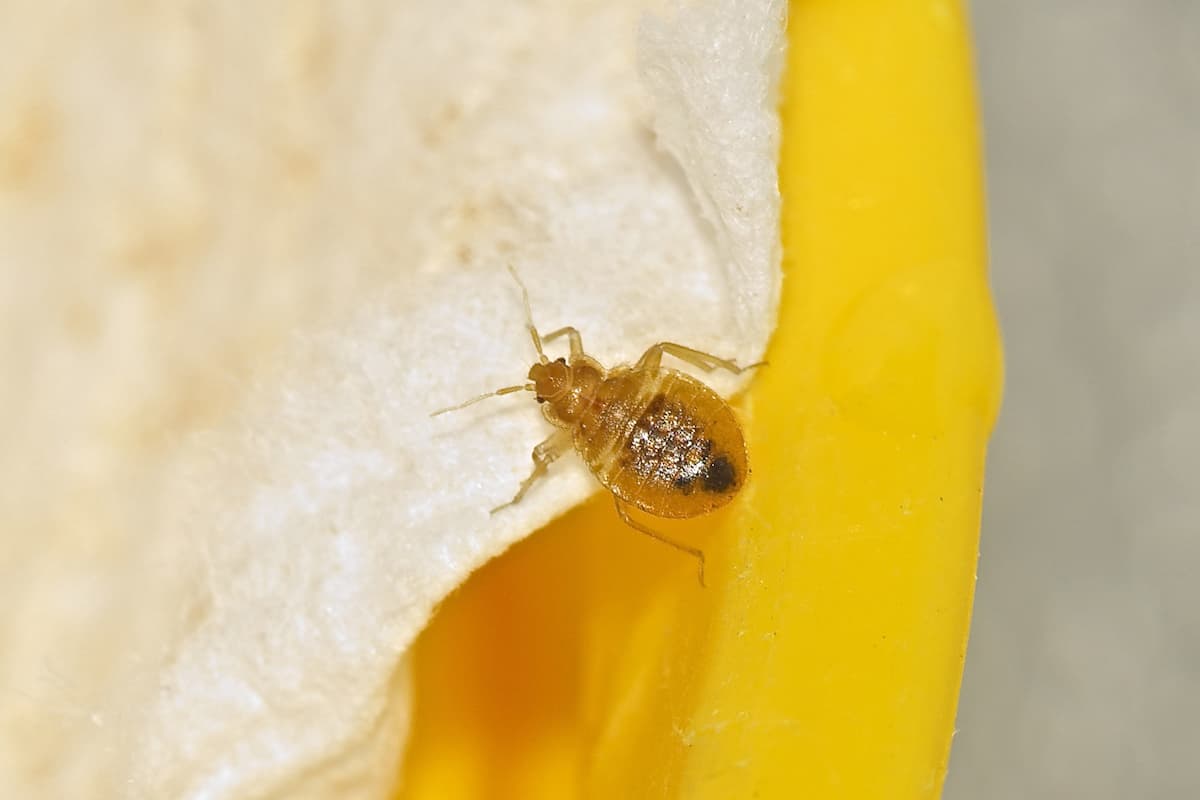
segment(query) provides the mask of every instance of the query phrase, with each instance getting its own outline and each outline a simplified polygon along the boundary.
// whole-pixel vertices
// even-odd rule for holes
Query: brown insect
[[[731,407],[709,387],[690,375],[660,365],[665,353],[709,372],[720,368],[737,374],[762,364],[741,367],[733,361],[670,342],[660,342],[647,349],[635,365],[607,369],[584,351],[580,332],[570,325],[540,336],[532,320],[528,291],[511,265],[509,269],[522,291],[528,329],[539,358],[528,371],[528,383],[501,388],[436,412],[432,416],[460,409],[487,398],[522,391],[533,391],[545,417],[558,429],[532,450],[534,468],[510,501],[492,509],[492,514],[519,501],[553,461],[573,446],[600,483],[612,493],[618,515],[628,526],[697,558],[700,582],[704,585],[704,554],[700,549],[678,542],[637,522],[629,516],[628,505],[662,518],[692,518],[724,506],[738,493],[750,473],[743,434]],[[542,345],[563,336],[569,341],[569,358],[548,359]]]

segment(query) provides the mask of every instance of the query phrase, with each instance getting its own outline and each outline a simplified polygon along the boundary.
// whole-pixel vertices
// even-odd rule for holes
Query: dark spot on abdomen
[[[723,493],[733,486],[737,477],[733,466],[725,456],[720,456],[709,463],[703,477],[703,490],[714,493]]]
[[[678,476],[672,482],[674,487],[685,495],[689,495],[692,493],[696,479],[694,475],[684,473]]]

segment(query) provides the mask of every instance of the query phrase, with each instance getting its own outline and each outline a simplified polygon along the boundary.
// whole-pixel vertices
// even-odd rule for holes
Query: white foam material
[[[530,470],[530,448],[549,432],[527,395],[496,399],[432,420],[429,411],[522,379],[532,358],[517,290],[502,265],[515,263],[529,286],[539,327],[579,326],[588,350],[609,364],[629,360],[665,338],[748,362],[760,359],[775,320],[779,283],[776,86],[783,60],[783,1],[703,0],[647,20],[645,2],[499,4],[486,0],[442,0],[336,11],[319,4],[209,3],[204,10],[125,18],[82,8],[73,24],[29,6],[0,32],[0,106],[17,109],[16,122],[0,130],[0,359],[2,461],[0,627],[0,797],[261,798],[386,797],[398,771],[409,717],[406,653],[439,601],[479,566],[598,488],[582,466],[565,457],[521,504],[491,516]],[[72,52],[73,62],[46,62],[39,52]],[[713,376],[721,392],[736,390],[736,378]]]

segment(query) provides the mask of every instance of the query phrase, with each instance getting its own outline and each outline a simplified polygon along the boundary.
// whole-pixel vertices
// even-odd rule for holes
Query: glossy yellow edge
[[[416,648],[416,717],[401,796],[424,800],[470,798],[925,798],[939,795],[950,749],[974,588],[985,448],[999,402],[1001,375],[999,342],[986,277],[980,150],[967,25],[958,3],[914,0],[828,0],[792,3],[781,174],[785,255],[782,308],[765,367],[741,402],[754,472],[744,497],[707,520],[663,527],[703,545],[709,556],[709,589],[697,586],[692,561],[623,527],[604,495],[561,519],[485,568],[447,602]]]

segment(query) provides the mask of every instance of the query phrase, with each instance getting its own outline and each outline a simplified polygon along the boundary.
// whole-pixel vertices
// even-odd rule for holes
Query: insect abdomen
[[[599,386],[593,413],[582,419],[575,435],[576,447],[597,478],[619,498],[657,516],[679,518],[698,516],[725,504],[738,492],[748,472],[742,434],[729,406],[705,385],[683,373],[663,369],[654,371],[627,370],[613,373]]]

